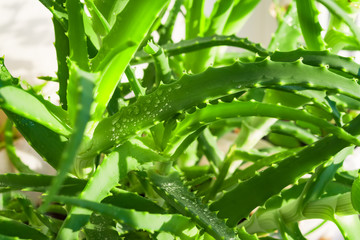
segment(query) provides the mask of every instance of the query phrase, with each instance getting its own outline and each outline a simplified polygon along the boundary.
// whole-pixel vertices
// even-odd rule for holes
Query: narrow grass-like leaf
[[[162,231],[171,233],[184,239],[190,239],[194,232],[195,228],[195,224],[186,217],[176,214],[155,214],[151,213],[132,210],[127,209],[113,206],[108,204],[104,204],[76,198],[63,196],[57,196],[56,199],[60,202],[84,208],[104,214],[112,217],[136,229],[148,231],[152,232],[157,231]],[[189,236],[185,233],[192,234]]]

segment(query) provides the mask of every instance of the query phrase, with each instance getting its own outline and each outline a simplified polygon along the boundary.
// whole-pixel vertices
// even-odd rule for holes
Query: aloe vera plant
[[[7,239],[255,239],[306,239],[306,234],[299,229],[299,222],[306,219],[321,219],[334,222],[345,239],[359,239],[360,181],[357,170],[350,171],[343,168],[343,162],[360,143],[360,104],[359,65],[353,59],[339,55],[340,50],[360,51],[359,30],[351,16],[357,11],[357,1],[335,0],[292,0],[285,6],[273,0],[278,26],[268,46],[262,46],[247,39],[236,36],[260,1],[256,0],[216,0],[209,17],[204,14],[205,0],[113,0],[38,0],[52,13],[58,69],[55,79],[59,86],[59,105],[51,103],[32,88],[24,89],[8,70],[4,58],[0,58],[0,107],[7,116],[6,126],[0,128],[5,137],[3,141],[10,160],[19,173],[0,174],[0,239]],[[58,173],[54,176],[37,174],[16,155],[13,128],[17,129],[28,142]],[[175,43],[172,38],[177,18],[185,18],[185,39]],[[322,29],[318,16],[320,4],[329,11],[330,19],[328,29]],[[24,194],[27,190],[41,193],[41,205],[34,205]],[[235,136],[225,152],[221,152],[218,142],[229,136]],[[134,72],[141,64],[146,64],[142,78]],[[222,51],[227,46],[244,50],[240,52]]]

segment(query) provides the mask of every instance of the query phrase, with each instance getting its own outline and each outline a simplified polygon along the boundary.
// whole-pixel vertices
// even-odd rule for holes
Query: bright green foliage
[[[0,174],[0,239],[56,239],[60,240],[95,239],[274,239],[279,236],[285,239],[306,239],[298,224],[300,220],[316,218],[334,222],[345,239],[357,239],[359,235],[360,183],[357,171],[344,171],[342,164],[360,143],[360,107],[359,64],[352,59],[336,54],[341,50],[359,50],[360,31],[349,14],[357,11],[354,1],[338,0],[292,0],[288,6],[274,0],[273,5],[278,25],[267,48],[237,35],[261,0],[217,0],[208,16],[204,12],[209,0],[113,0],[38,0],[52,13],[58,66],[57,77],[42,77],[59,83],[60,107],[37,95],[37,87],[24,89],[4,66],[4,58],[0,58],[0,109],[9,117],[5,125],[0,127],[0,142],[18,173]],[[29,143],[58,173],[54,176],[37,174],[24,164],[17,154],[15,146],[15,127]],[[329,27],[323,36],[317,1],[328,9],[330,16]],[[185,39],[178,42],[172,40],[180,17],[185,21]],[[36,206],[22,194],[27,191],[42,193],[42,203]],[[139,77],[140,64],[146,64],[143,77]],[[233,47],[226,53],[225,47]]]

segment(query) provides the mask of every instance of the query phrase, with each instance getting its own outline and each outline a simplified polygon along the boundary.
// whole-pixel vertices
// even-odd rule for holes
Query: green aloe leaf
[[[193,221],[194,221],[202,227],[211,235],[216,239],[238,239],[236,233],[231,229],[226,226],[225,222],[217,217],[215,213],[210,211],[206,205],[202,203],[200,199],[195,196],[192,192],[190,192],[180,179],[178,172],[174,172],[167,176],[162,176],[154,172],[149,172],[148,181],[150,181],[153,186],[155,191],[167,202],[183,215],[191,217]]]
[[[59,107],[53,106],[48,102],[32,95],[31,93],[14,86],[5,86],[0,88],[0,107],[8,111],[10,111],[18,115],[38,123],[61,135],[65,136],[69,136],[71,132],[70,127],[66,125],[63,121],[65,119],[60,119],[52,110],[62,111]]]
[[[349,14],[340,7],[336,1],[322,0],[316,0],[325,6],[330,12],[338,17],[344,21],[348,26],[349,27],[358,43],[360,43],[360,29],[356,24],[353,19],[349,16]]]
[[[90,180],[81,194],[79,198],[99,202],[109,194],[110,190],[118,184],[118,182],[125,178],[130,171],[138,169],[143,164],[147,162],[160,161],[168,161],[168,159],[147,148],[140,140],[134,140],[127,142],[117,148],[105,158]],[[66,240],[73,239],[77,239],[78,231],[88,222],[91,212],[85,209],[73,207],[69,213],[59,233],[58,238]]]
[[[355,210],[358,210],[356,211],[360,212],[360,177],[358,177],[353,183],[351,193],[351,198],[352,204]]]
[[[303,64],[299,61],[290,63],[280,62],[273,62],[267,59],[260,62],[252,63],[244,63],[238,62],[229,67],[215,68],[210,68],[206,71],[200,74],[190,75],[185,75],[177,81],[171,84],[163,85],[159,86],[157,90],[150,94],[138,98],[136,102],[127,107],[122,108],[119,112],[108,118],[103,119],[96,128],[94,134],[92,149],[88,149],[87,154],[104,150],[123,141],[144,129],[152,126],[156,122],[164,120],[178,112],[200,104],[209,100],[215,99],[226,95],[239,92],[245,89],[256,87],[270,87],[293,91],[305,88],[328,90],[328,92],[339,92],[355,99],[359,99],[360,87],[354,80],[346,78],[329,71],[326,67],[314,67]]]
[[[0,234],[8,236],[18,237],[23,239],[44,240],[51,239],[39,231],[27,225],[11,219],[0,216]]]
[[[157,231],[162,231],[171,233],[184,239],[191,239],[196,232],[195,224],[188,218],[177,214],[155,214],[151,213],[132,210],[113,206],[109,204],[98,203],[86,200],[79,199],[72,197],[60,196],[56,196],[56,199],[60,202],[84,208],[104,214],[112,217],[118,220],[122,223],[126,224],[136,229],[148,231],[152,232]]]
[[[219,103],[215,105],[208,105],[207,107],[200,109],[189,115],[180,123],[174,131],[173,137],[170,140],[166,150],[164,151],[167,153],[171,152],[179,142],[189,134],[202,126],[223,118],[230,118],[250,116],[256,116],[269,117],[290,120],[299,120],[313,124],[336,135],[341,138],[346,139],[354,144],[358,144],[358,139],[341,128],[335,126],[320,118],[318,118],[304,111],[298,110],[288,107],[258,102],[248,102],[234,101],[230,103]]]
[[[23,173],[34,173],[27,165],[22,162],[22,161],[17,155],[13,140],[14,136],[13,131],[13,124],[9,119],[6,123],[5,128],[5,141],[6,145],[5,145],[8,157],[17,170]]]
[[[187,40],[183,40],[177,43],[169,43],[161,46],[163,49],[165,54],[169,56],[174,56],[207,48],[219,46],[230,46],[245,49],[252,52],[257,53],[261,56],[268,56],[270,53],[259,44],[254,43],[250,41],[246,38],[240,38],[234,35],[215,35],[211,36],[203,37],[198,37],[191,39]],[[151,61],[152,59],[145,51],[141,50],[136,53],[133,60],[132,59],[131,64],[137,64]]]
[[[256,176],[246,181],[240,183],[230,191],[225,193],[221,198],[212,204],[210,210],[219,211],[219,217],[225,218],[229,218],[228,225],[231,226],[235,226],[241,218],[246,218],[251,211],[256,207],[263,204],[270,197],[279,193],[285,187],[292,183],[295,183],[303,175],[313,170],[319,165],[329,160],[338,152],[349,145],[349,144],[333,136],[329,136],[313,144],[306,147],[295,155],[288,157],[282,161],[268,168]],[[353,134],[358,134],[359,132],[360,117],[353,120],[347,130],[348,131]],[[254,192],[254,189],[261,189],[261,191]],[[245,199],[240,196],[247,196]],[[277,184],[273,184],[275,181]]]
[[[47,188],[51,186],[51,182],[52,182],[55,176],[36,174],[27,174],[23,173],[15,174],[8,173],[0,175],[0,187],[1,191],[8,191],[15,190],[30,191],[45,192]],[[83,190],[84,186],[86,185],[86,181],[74,178],[66,178],[60,190],[61,194],[68,195],[72,195],[77,193]]]
[[[304,39],[309,50],[323,50],[325,47],[321,34],[322,28],[319,22],[318,16],[319,12],[316,7],[315,0],[296,0],[296,4],[297,8],[299,22]]]
[[[93,99],[94,80],[98,78],[96,74],[92,74],[81,70],[73,63],[70,64],[70,78],[74,78],[74,81],[78,83],[73,93],[73,97],[77,98],[76,108],[72,118],[74,122],[74,130],[66,147],[63,153],[62,153],[57,177],[54,180],[43,205],[41,206],[42,210],[45,210],[58,192],[70,169],[73,165],[76,174],[81,176],[86,169],[84,162],[83,164],[84,159],[76,159],[81,143],[82,143],[85,130],[87,124],[90,119],[90,109]]]
[[[144,0],[141,1],[141,5],[138,0],[130,0],[122,11],[117,15],[116,20],[108,35],[103,39],[103,43],[98,53],[91,63],[92,70],[101,72],[100,80],[95,89],[95,93],[94,120],[100,120],[113,93],[122,74],[142,41],[150,29],[155,20],[154,16],[157,16],[168,1],[169,0],[161,0],[153,2]],[[135,31],[132,29],[138,29]]]

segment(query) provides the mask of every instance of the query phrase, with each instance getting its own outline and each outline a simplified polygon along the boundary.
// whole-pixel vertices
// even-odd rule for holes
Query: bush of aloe
[[[25,89],[8,71],[2,57],[0,61],[0,106],[9,119],[4,127],[5,145],[9,157],[19,172],[0,175],[0,239],[275,239],[305,239],[307,234],[301,232],[298,225],[302,219],[321,219],[335,223],[345,239],[359,239],[360,181],[357,170],[348,171],[342,167],[344,160],[360,142],[357,136],[360,132],[360,106],[359,65],[349,58],[338,55],[339,50],[360,50],[360,31],[350,16],[357,11],[357,2],[344,0],[295,0],[284,6],[274,0],[273,4],[278,22],[278,27],[267,48],[235,35],[261,0],[217,0],[209,17],[204,15],[205,0],[113,0],[38,0],[52,13],[58,66],[57,77],[43,79],[58,81],[60,104],[55,105],[45,99],[32,87]],[[14,148],[13,125],[28,142],[57,172],[56,176],[36,174],[18,158]],[[185,41],[173,42],[172,35],[176,18],[185,18]],[[317,8],[321,3],[330,13],[329,25],[325,33],[319,22]],[[236,135],[225,154],[218,149],[217,140]],[[40,192],[42,201],[36,206],[24,195],[24,191]],[[147,63],[142,78],[133,73],[140,63]],[[230,46],[247,50],[242,52],[225,52],[218,46]],[[125,75],[128,81],[120,81]]]

